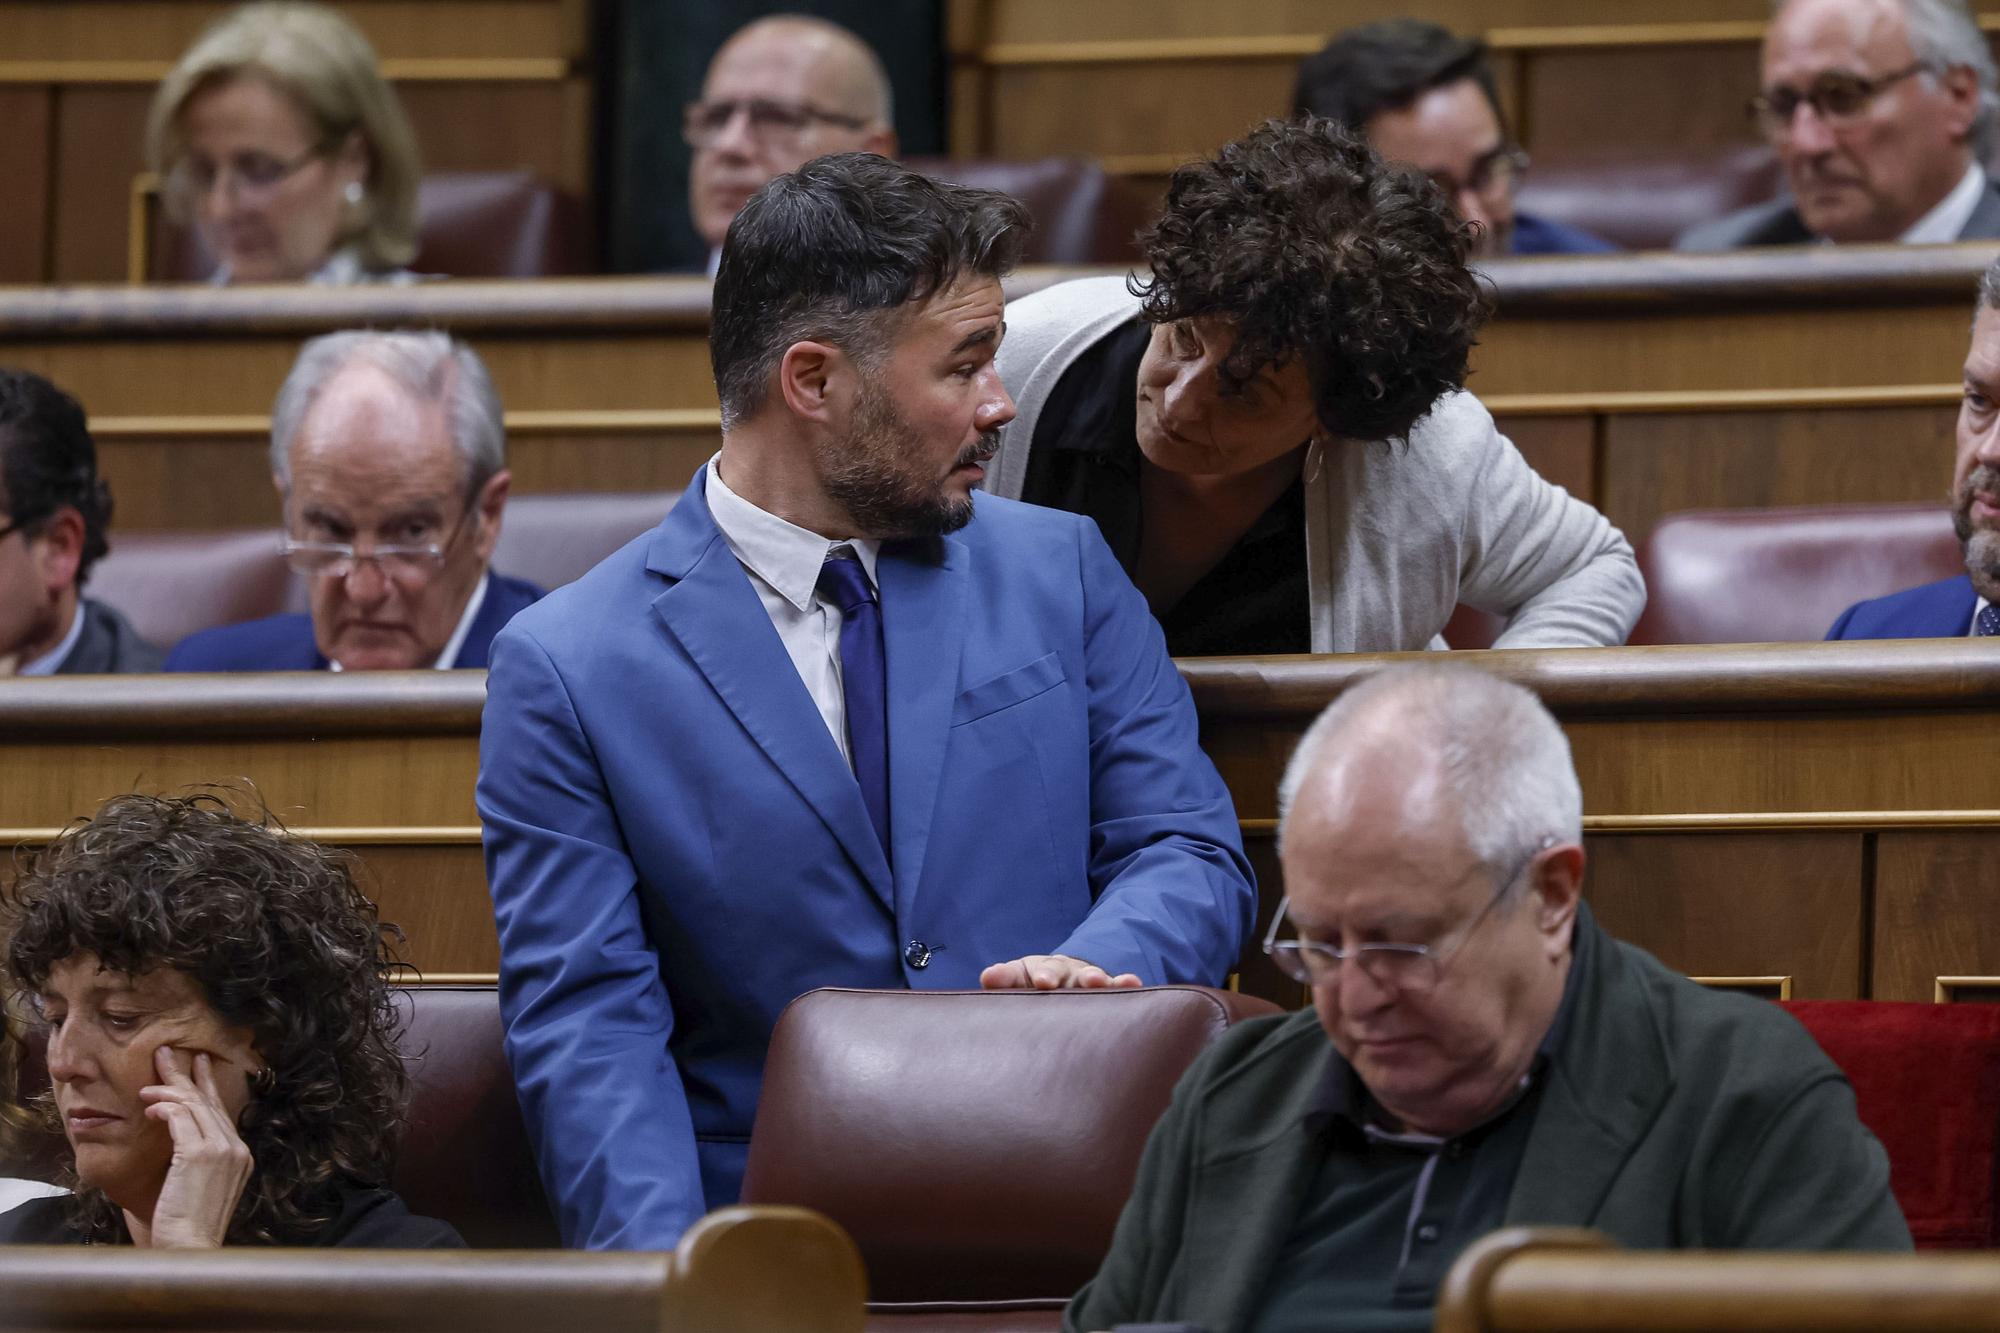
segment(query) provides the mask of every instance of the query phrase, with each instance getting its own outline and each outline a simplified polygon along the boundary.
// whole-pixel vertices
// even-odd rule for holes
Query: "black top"
[[[1136,320],[1106,335],[1076,358],[1057,380],[1042,408],[1033,434],[1021,499],[1091,517],[1129,577],[1136,567],[1142,531],[1139,448],[1136,439],[1136,388],[1138,368],[1150,336],[1150,326]],[[1310,609],[1306,561],[1303,481],[1295,480],[1224,557],[1171,608],[1159,616],[1171,654],[1185,656],[1310,652]]]
[[[1336,1056],[1306,1118],[1323,1152],[1302,1209],[1266,1283],[1268,1298],[1249,1329],[1254,1333],[1415,1333],[1430,1329],[1437,1286],[1447,1269],[1473,1240],[1504,1225],[1508,1201],[1532,1130],[1537,1099],[1570,1020],[1592,933],[1576,930],[1576,952],[1557,1013],[1541,1043],[1519,1095],[1487,1122],[1451,1139],[1400,1132],[1382,1123],[1383,1116],[1350,1064]]]
[[[465,1242],[450,1224],[436,1219],[412,1215],[398,1196],[388,1189],[349,1187],[342,1189],[339,1213],[313,1237],[300,1242],[302,1246],[401,1249],[465,1248]],[[33,1199],[0,1215],[0,1244],[81,1244],[82,1240],[68,1225],[69,1195]]]

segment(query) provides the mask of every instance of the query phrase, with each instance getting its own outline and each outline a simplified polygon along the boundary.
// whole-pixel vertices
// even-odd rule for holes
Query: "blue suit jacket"
[[[771,1028],[788,1001],[816,986],[973,988],[983,966],[1028,954],[1063,952],[1154,982],[1222,982],[1254,917],[1255,894],[1230,796],[1198,744],[1195,712],[1154,619],[1087,519],[976,494],[974,521],[948,538],[885,543],[878,563],[887,663],[893,871],[872,827],[855,779],[706,503],[704,471],[661,525],[518,617],[496,642],[484,718],[477,794],[501,947],[500,993],[510,1059],[543,1176],[568,1244],[598,1248],[670,1248],[705,1209],[737,1201]],[[907,941],[933,951],[922,967]]]
[[[1516,256],[1615,253],[1619,247],[1580,228],[1558,221],[1520,212],[1515,218],[1509,253]]]
[[[1968,635],[1977,599],[1968,575],[1961,575],[1850,606],[1836,621],[1826,636],[1829,640],[1960,637]]]
[[[163,670],[170,672],[325,670],[329,664],[317,649],[311,618],[305,614],[283,614],[200,631],[184,639],[167,657]],[[532,583],[491,573],[485,598],[453,665],[457,668],[486,668],[493,639],[514,614],[543,596],[543,590]]]

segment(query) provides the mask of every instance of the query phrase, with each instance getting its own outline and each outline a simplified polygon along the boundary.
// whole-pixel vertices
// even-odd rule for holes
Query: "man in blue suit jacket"
[[[1995,261],[1981,279],[1970,348],[1963,369],[1964,390],[1956,428],[1956,447],[1952,492],[1954,525],[1964,551],[1967,574],[1857,604],[1841,614],[1828,633],[1829,640],[1993,636],[2000,631],[2000,536],[2000,261]]]
[[[470,348],[437,331],[389,333],[355,331],[327,335],[307,343],[281,389],[273,414],[271,465],[284,510],[286,558],[308,580],[310,614],[283,615],[202,631],[183,641],[166,660],[167,671],[341,670],[485,668],[492,639],[515,613],[542,596],[535,585],[488,571],[509,487],[500,401],[482,362]]]
[[[668,1248],[705,1210],[737,1199],[769,1035],[787,1002],[817,985],[893,988],[1109,986],[1223,980],[1254,914],[1254,891],[1227,788],[1199,749],[1193,704],[1147,608],[1088,520],[971,493],[1013,410],[992,363],[1003,328],[1000,277],[1018,256],[1026,215],[1006,196],[932,181],[870,154],[822,158],[762,188],[732,224],[715,285],[710,346],[723,408],[724,444],[659,528],[520,615],[495,643],[477,788],[501,947],[501,999],[510,1057],[541,1171],[570,1245]]]

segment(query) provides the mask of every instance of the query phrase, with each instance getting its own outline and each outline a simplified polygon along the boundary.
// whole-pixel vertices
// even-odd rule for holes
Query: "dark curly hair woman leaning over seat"
[[[1145,279],[1091,279],[1061,284],[1011,305],[998,365],[1019,412],[989,470],[988,490],[1089,515],[1151,605],[1176,655],[1403,650],[1431,647],[1460,601],[1508,618],[1497,647],[1622,643],[1644,601],[1630,545],[1597,512],[1536,475],[1462,385],[1487,302],[1467,262],[1469,234],[1437,187],[1419,172],[1391,164],[1329,120],[1268,124],[1172,176],[1163,217],[1141,237],[1151,270]]]
[[[427,1247],[463,1245],[448,1224],[411,1215],[386,1185],[400,1132],[407,1081],[395,1043],[397,1013],[388,984],[391,935],[356,885],[347,859],[264,822],[240,820],[221,799],[207,794],[178,798],[119,796],[28,859],[7,897],[7,972],[45,1024],[52,1111],[70,1143],[74,1196],[30,1201],[0,1216],[0,1241],[196,1248],[223,1245]]]

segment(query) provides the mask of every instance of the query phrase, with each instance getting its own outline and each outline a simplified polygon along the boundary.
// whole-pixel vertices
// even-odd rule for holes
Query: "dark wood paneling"
[[[1599,481],[1594,442],[1596,422],[1592,416],[1509,417],[1498,422],[1499,428],[1513,441],[1531,467],[1546,479],[1569,490],[1574,495],[1592,504],[1598,503]]]
[[[481,847],[476,843],[450,845],[381,845],[355,849],[366,862],[365,890],[376,903],[381,919],[398,924],[407,938],[402,957],[426,973],[496,973],[500,960]]]
[[[55,89],[55,206],[51,281],[64,283],[119,282],[127,278],[132,184],[143,163],[143,124],[153,90],[148,86],[70,85]]]
[[[1743,42],[1726,45],[1647,46],[1622,49],[1545,49],[1517,52],[1526,99],[1516,131],[1532,152],[1553,156],[1600,151],[1608,147],[1685,148],[1755,141],[1756,135],[1743,106],[1759,84],[1759,59],[1754,43]]]
[[[2000,976],[2000,847],[1993,830],[1885,831],[1878,839],[1876,869],[1878,891],[1874,955],[1874,994],[1876,998],[1927,1002],[1933,999],[1935,981],[1940,975]]]
[[[1616,937],[1648,950],[1669,966],[1691,975],[1722,977],[1792,976],[1794,999],[1859,999],[1863,992],[1864,834],[1857,832],[1598,834],[1589,838],[1586,895],[1601,925]],[[1986,834],[1987,847],[2000,846],[1993,833]]]
[[[47,90],[33,87],[0,87],[0,180],[7,183],[7,203],[0,210],[0,284],[36,283],[44,280],[53,182],[51,167],[52,98]]]
[[[1662,515],[1688,509],[1944,500],[1950,479],[1956,409],[1949,406],[1922,406],[1609,415],[1605,423],[1604,484],[1598,502],[1605,513],[1636,545]]]

